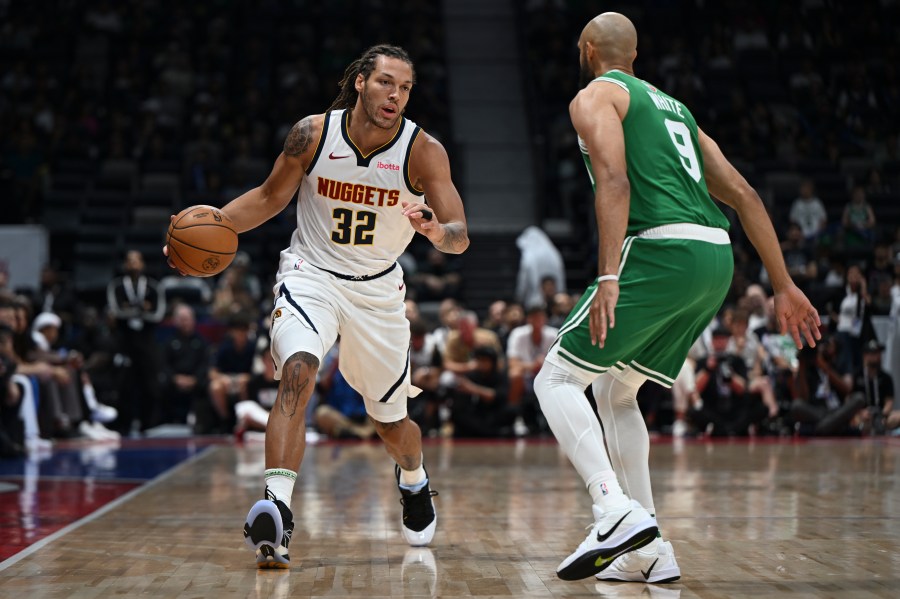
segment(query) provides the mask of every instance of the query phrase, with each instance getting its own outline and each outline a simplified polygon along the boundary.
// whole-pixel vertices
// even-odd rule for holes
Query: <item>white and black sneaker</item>
[[[638,582],[654,584],[674,582],[680,578],[681,572],[674,555],[674,551],[670,542],[659,539],[645,547],[621,556],[614,561],[608,568],[595,576],[600,580]]]
[[[636,550],[652,542],[657,537],[658,527],[655,518],[635,500],[631,500],[630,504],[619,510],[603,512],[594,504],[593,509],[595,521],[586,538],[575,551],[560,564],[557,570],[558,577],[565,580],[578,580],[596,575],[611,565],[616,558],[625,553]]]
[[[294,526],[291,510],[281,500],[276,500],[273,494],[266,488],[265,499],[256,502],[248,514],[243,530],[246,545],[256,553],[257,567],[263,569],[271,568],[284,569],[289,568],[290,560],[288,549]]]
[[[395,474],[401,494],[400,502],[403,506],[401,528],[404,538],[411,546],[416,547],[426,546],[432,541],[436,527],[436,513],[432,497],[438,495],[437,491],[430,490],[426,471],[426,480],[423,487],[415,491],[407,490],[400,485],[400,466],[395,464]]]

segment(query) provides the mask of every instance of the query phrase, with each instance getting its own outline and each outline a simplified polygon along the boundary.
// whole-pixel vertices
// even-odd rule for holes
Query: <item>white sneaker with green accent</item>
[[[640,549],[623,555],[615,560],[610,567],[596,575],[597,579],[609,581],[622,581],[648,583],[664,583],[673,582],[679,579],[681,575],[671,543],[658,539]]]
[[[635,500],[631,501],[624,509],[604,512],[597,506],[592,506],[595,522],[586,538],[575,551],[560,564],[557,570],[558,577],[565,580],[577,580],[593,576],[606,569],[622,554],[636,550],[652,542],[658,531],[657,523],[654,517]]]

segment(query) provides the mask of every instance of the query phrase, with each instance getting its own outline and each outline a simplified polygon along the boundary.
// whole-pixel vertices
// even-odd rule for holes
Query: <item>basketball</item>
[[[188,275],[199,277],[208,277],[218,274],[228,267],[234,258],[238,247],[238,235],[230,218],[215,207],[204,205],[197,205],[186,208],[178,214],[169,226],[166,239],[169,259],[179,270]]]

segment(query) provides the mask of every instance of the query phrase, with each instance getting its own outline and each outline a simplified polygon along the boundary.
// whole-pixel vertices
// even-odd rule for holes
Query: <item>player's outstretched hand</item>
[[[774,294],[774,308],[781,335],[788,333],[792,336],[797,347],[802,348],[801,333],[810,347],[815,347],[817,340],[821,339],[819,328],[821,324],[818,312],[812,305],[803,292],[792,284]]]
[[[603,348],[607,337],[608,328],[615,328],[615,309],[619,295],[619,281],[607,280],[599,283],[589,311],[589,323],[592,344]]]
[[[177,267],[172,261],[168,253],[168,245],[163,245],[162,252],[166,258],[167,263],[169,267],[175,270],[182,276],[188,276],[184,272],[177,268]],[[174,222],[175,219],[175,215],[170,215],[170,222]]]
[[[415,203],[401,202],[404,216],[408,218],[410,223],[416,231],[422,234],[434,243],[439,242],[443,234],[442,225],[436,219],[432,210],[425,203]]]

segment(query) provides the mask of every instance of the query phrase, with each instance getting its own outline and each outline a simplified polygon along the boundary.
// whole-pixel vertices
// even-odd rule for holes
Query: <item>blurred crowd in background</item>
[[[86,437],[100,440],[148,433],[168,423],[202,434],[261,432],[276,393],[267,336],[275,258],[294,228],[291,210],[241,240],[242,251],[227,271],[213,280],[173,278],[160,255],[160,234],[173,211],[198,202],[220,205],[263,180],[288,130],[300,115],[322,112],[332,101],[344,67],[366,47],[381,40],[405,46],[415,60],[418,78],[408,113],[454,154],[440,5],[407,1],[392,4],[388,14],[380,0],[174,3],[93,1],[85,3],[54,2],[50,21],[47,3],[0,3],[0,128],[3,132],[0,184],[6,198],[3,223],[41,223],[50,230],[51,258],[36,288],[10,289],[0,263],[0,443],[5,454],[15,454],[52,438]],[[825,337],[817,348],[798,350],[774,323],[768,278],[730,210],[736,259],[735,280],[723,310],[698,341],[671,391],[647,382],[639,396],[650,430],[680,435],[882,434],[900,427],[893,404],[894,342],[900,308],[900,99],[896,3],[866,0],[847,7],[810,0],[796,3],[636,2],[625,7],[641,32],[636,73],[683,101],[763,197],[777,226],[790,273],[821,312]],[[410,403],[410,414],[429,436],[489,437],[548,434],[530,385],[556,332],[588,283],[597,252],[590,189],[566,110],[579,85],[575,40],[598,3],[533,0],[516,6],[536,167],[542,218],[568,221],[573,230],[562,240],[535,227],[522,232],[517,289],[497,289],[489,306],[468,306],[464,263],[417,239],[401,260],[407,279],[413,382],[425,392]],[[325,435],[371,438],[361,399],[342,378],[336,348],[323,364],[306,423]]]

